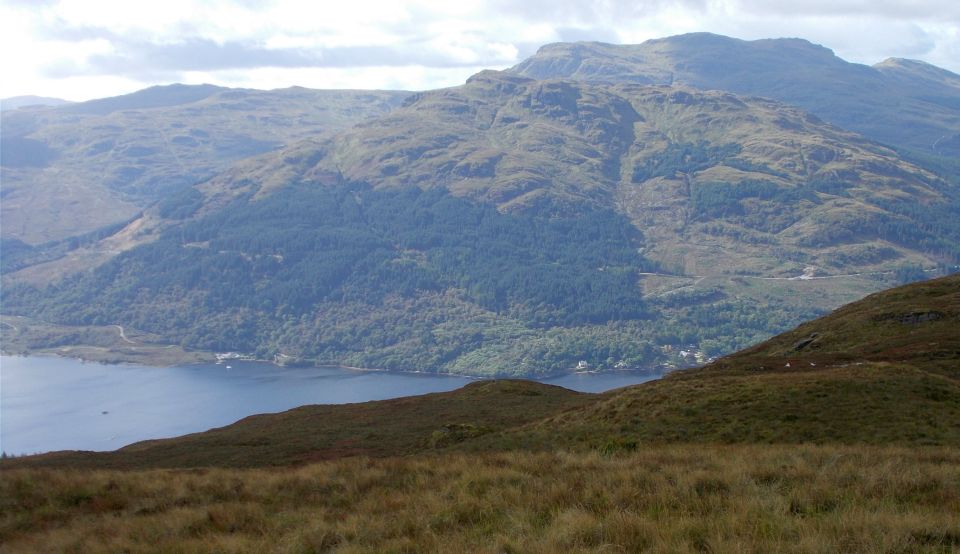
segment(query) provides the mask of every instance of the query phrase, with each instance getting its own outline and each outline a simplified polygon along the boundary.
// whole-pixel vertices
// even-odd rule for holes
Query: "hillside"
[[[127,468],[216,466],[240,467],[281,465],[348,456],[394,456],[464,450],[477,453],[523,450],[625,452],[665,443],[786,443],[960,446],[960,274],[877,293],[751,348],[698,369],[678,371],[662,379],[597,395],[576,393],[557,387],[524,381],[482,381],[452,392],[342,406],[306,406],[279,414],[256,415],[223,428],[172,439],[141,442],[110,453],[60,452],[11,460],[10,467],[52,467]]]
[[[956,505],[960,495],[960,274],[877,293],[764,343],[700,369],[678,372],[667,378],[599,395],[580,394],[532,382],[486,380],[453,392],[343,406],[307,406],[279,414],[252,416],[227,427],[174,439],[138,443],[111,453],[62,452],[0,461],[0,542],[16,552],[152,550],[198,551],[503,552],[687,552],[756,550],[766,552],[948,552],[960,546]]]
[[[324,91],[296,88],[268,91],[229,89],[208,85],[172,85],[147,89],[127,95],[59,106],[3,112],[2,138],[3,201],[1,215],[3,220],[2,239],[34,246],[86,234],[109,225],[125,224],[152,203],[229,167],[239,159],[269,151],[301,139],[348,127],[363,119],[385,113],[398,104],[408,93],[385,91]]]
[[[679,372],[657,381],[623,390],[578,411],[570,412],[516,433],[512,439],[524,444],[541,435],[557,440],[617,446],[667,442],[781,443],[785,442],[960,445],[960,274],[877,293],[765,342],[698,369]]]
[[[68,325],[123,325],[193,349],[253,352],[257,357],[367,367],[514,376],[567,372],[582,362],[595,369],[682,364],[742,348],[885,285],[959,259],[958,188],[884,147],[793,108],[767,100],[675,87],[532,80],[496,72],[482,72],[460,87],[418,94],[389,114],[324,139],[310,140],[242,162],[216,177],[167,198],[133,222],[91,247],[95,251],[127,250],[96,269],[42,289],[23,274],[57,276],[56,261],[11,273],[4,295],[4,311]]]
[[[68,467],[129,469],[151,467],[168,468],[210,466],[248,467],[280,466],[355,456],[383,457],[407,455],[433,451],[484,435],[534,422],[553,414],[593,402],[595,395],[575,392],[559,387],[527,381],[491,380],[468,384],[457,391],[354,404],[305,406],[277,414],[265,414],[248,417],[230,426],[176,438],[139,442],[113,452],[60,452],[10,459],[16,467]]]
[[[831,50],[801,39],[770,39],[747,41],[706,33],[694,33],[649,41],[636,45],[615,45],[592,42],[550,44],[543,47],[533,56],[511,69],[513,73],[538,79],[568,78],[590,82],[616,82],[681,85],[771,98],[803,108],[829,122],[889,145],[955,160],[960,156],[960,75],[914,60],[890,59],[871,67],[847,62],[835,56]]]

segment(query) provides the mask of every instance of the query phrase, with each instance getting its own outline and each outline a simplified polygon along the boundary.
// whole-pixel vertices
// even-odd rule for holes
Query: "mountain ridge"
[[[914,76],[923,75],[922,85],[904,78],[903,64],[879,64],[873,67],[847,62],[835,56],[831,50],[802,39],[766,39],[747,41],[706,33],[695,33],[651,40],[637,45],[613,45],[601,43],[554,43],[507,71],[539,78],[568,77],[586,81],[655,84],[685,84],[703,89],[720,89],[737,93],[769,97],[804,108],[826,120],[890,145],[952,157],[960,154],[960,113],[955,103],[960,91],[960,77],[939,67],[933,72],[925,63],[921,72],[916,72],[917,62],[912,62]],[[933,143],[946,137],[935,149]]]
[[[401,91],[324,91],[294,87],[272,91],[178,84],[153,87],[126,95],[42,109],[5,111],[3,118],[3,239],[17,239],[33,246],[76,236],[125,221],[160,199],[214,175],[239,160],[311,136],[319,136],[390,109],[409,94]]]

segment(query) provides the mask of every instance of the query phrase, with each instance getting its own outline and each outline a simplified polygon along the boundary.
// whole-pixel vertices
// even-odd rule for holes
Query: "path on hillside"
[[[113,327],[117,328],[119,332],[121,339],[130,344],[138,344],[134,341],[129,339],[125,334],[124,328],[122,326],[118,325],[113,325]]]

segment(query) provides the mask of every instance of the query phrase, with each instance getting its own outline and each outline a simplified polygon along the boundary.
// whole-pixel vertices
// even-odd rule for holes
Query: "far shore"
[[[244,356],[230,359],[217,359],[217,353],[204,351],[181,351],[190,356],[182,360],[163,359],[163,363],[155,363],[141,352],[134,356],[125,356],[126,352],[99,347],[76,345],[76,346],[42,349],[24,352],[13,352],[0,349],[0,355],[22,357],[55,357],[109,365],[132,365],[161,368],[166,367],[196,365],[229,365],[233,363],[252,363],[268,365],[278,368],[303,368],[336,369],[368,373],[398,373],[460,377],[474,380],[495,379],[521,379],[540,380],[561,377],[567,375],[615,374],[630,373],[665,374],[671,370],[661,368],[648,369],[622,368],[607,370],[593,370],[585,371],[572,368],[570,371],[536,376],[491,376],[406,369],[371,368],[339,364],[313,364],[309,363],[291,364],[279,364],[272,360]],[[154,348],[165,349],[170,347],[160,346]]]

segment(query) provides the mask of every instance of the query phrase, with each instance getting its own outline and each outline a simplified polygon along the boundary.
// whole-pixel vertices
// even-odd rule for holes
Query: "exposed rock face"
[[[796,342],[793,346],[793,351],[800,351],[810,346],[814,343],[819,335],[817,333],[813,333],[808,337]]]
[[[916,312],[918,313],[905,314],[898,317],[897,320],[901,323],[909,325],[914,325],[938,320],[942,318],[943,314],[939,312]]]

